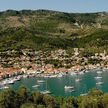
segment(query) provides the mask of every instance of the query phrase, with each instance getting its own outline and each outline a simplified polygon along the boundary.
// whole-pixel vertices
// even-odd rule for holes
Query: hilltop
[[[7,50],[18,49],[16,50],[24,49],[29,48],[27,49],[40,50],[45,50],[62,49],[71,50],[74,48],[85,48],[85,52],[99,52],[105,50],[108,52],[108,14],[107,12],[89,13],[69,13],[61,12],[46,10],[23,10],[19,11],[13,10],[6,10],[8,11],[0,12],[0,50]]]

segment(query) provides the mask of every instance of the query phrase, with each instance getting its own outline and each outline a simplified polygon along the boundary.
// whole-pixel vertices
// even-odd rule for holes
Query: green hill
[[[37,11],[29,10],[23,10],[19,11],[11,10],[6,10],[8,11],[0,12],[0,50],[17,49],[21,49],[30,48],[36,50],[43,50],[43,49],[47,50],[58,49],[60,48],[68,50],[78,47],[81,48],[85,48],[85,50],[92,52],[96,52],[103,51],[104,49],[108,50],[108,13],[106,12],[92,13],[67,13],[54,11],[46,10],[35,10]]]

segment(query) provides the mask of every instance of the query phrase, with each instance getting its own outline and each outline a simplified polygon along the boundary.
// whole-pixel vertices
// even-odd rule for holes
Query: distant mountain
[[[19,11],[11,10],[6,10],[8,11],[0,12],[0,49],[2,50],[15,49],[19,49],[30,48],[36,50],[44,49],[49,50],[56,49],[60,48],[69,50],[76,47],[80,47],[85,48],[85,50],[93,52],[97,52],[106,49],[107,51],[108,47],[108,13],[106,12],[92,13],[69,13],[61,12],[46,10],[35,10],[37,11],[31,10],[23,10]]]

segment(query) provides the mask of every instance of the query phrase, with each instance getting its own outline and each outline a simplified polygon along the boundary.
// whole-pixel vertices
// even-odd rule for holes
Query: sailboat
[[[50,90],[48,90],[47,80],[46,83],[46,90],[40,92],[43,94],[51,94]]]
[[[77,82],[81,81],[81,78],[80,80],[79,75],[76,76],[78,77],[74,80]]]
[[[101,74],[103,72],[101,71],[97,71],[98,74]]]
[[[75,88],[73,87],[75,86],[69,86],[65,85],[64,88],[65,90],[69,90],[69,91]],[[70,79],[69,80],[70,82]]]
[[[40,86],[41,85],[34,85],[31,87],[36,88]]]
[[[43,80],[37,80],[38,83],[42,83],[46,81]]]
[[[86,92],[86,85],[84,85],[84,93],[81,93],[80,96],[85,96],[89,94],[87,93]]]
[[[94,78],[96,79],[101,79],[103,77],[98,76],[96,77]]]
[[[99,85],[102,85],[104,83],[102,82],[99,82],[95,84]]]

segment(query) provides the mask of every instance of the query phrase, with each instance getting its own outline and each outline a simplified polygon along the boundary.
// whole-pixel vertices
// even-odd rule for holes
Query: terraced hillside
[[[16,11],[12,10],[8,10],[4,12],[0,12],[0,50],[17,49],[21,49],[30,48],[36,50],[49,50],[61,48],[63,49],[70,50],[77,47],[81,48],[85,48],[85,51],[93,52],[97,52],[105,50],[108,51],[108,14],[107,12],[93,13],[87,13],[83,14],[79,13],[67,13],[54,11],[44,10],[35,10],[37,11],[28,10]]]

